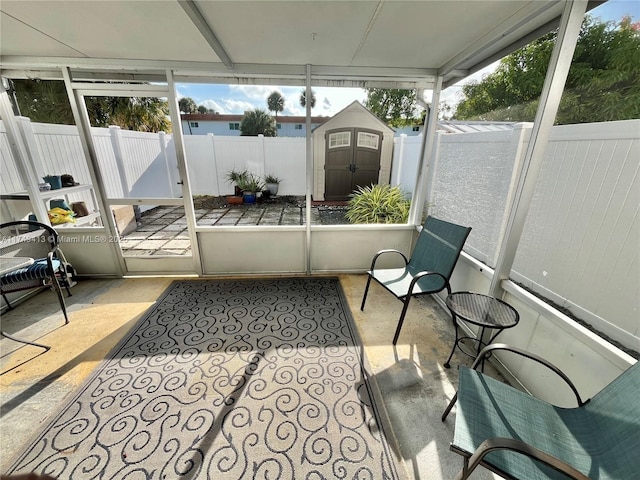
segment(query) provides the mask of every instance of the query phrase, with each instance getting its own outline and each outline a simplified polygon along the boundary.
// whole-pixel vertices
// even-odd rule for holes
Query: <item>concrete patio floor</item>
[[[191,254],[191,247],[183,207],[160,206],[143,213],[135,230],[122,236],[120,242],[124,256],[175,255]],[[196,225],[205,227],[226,226],[251,226],[304,225],[306,208],[302,206],[274,204],[253,204],[251,205],[228,206],[217,208],[195,210]],[[311,211],[311,224],[342,223],[342,215],[340,210],[331,206],[312,206]]]
[[[47,420],[81,384],[98,364],[156,300],[175,278],[154,278],[100,279],[81,279],[72,290],[73,296],[66,298],[71,322],[66,326],[54,293],[43,291],[2,316],[2,327],[7,333],[53,346],[49,351],[19,344],[3,337],[0,341],[2,375],[0,379],[0,472],[4,472],[12,459]],[[449,315],[429,296],[411,302],[397,348],[390,344],[402,304],[377,285],[372,285],[364,313],[359,308],[366,279],[365,275],[338,275],[382,395],[398,444],[398,449],[410,479],[435,480],[453,478],[462,466],[461,457],[449,451],[455,418],[455,408],[445,423],[439,418],[456,389],[459,364],[469,365],[470,360],[458,352],[453,358],[451,370],[443,367],[453,341],[453,328]],[[471,478],[478,479],[498,478],[480,468]]]

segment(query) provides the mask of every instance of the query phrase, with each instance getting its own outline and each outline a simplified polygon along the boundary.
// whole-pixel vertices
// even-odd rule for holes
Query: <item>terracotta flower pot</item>
[[[243,204],[243,197],[241,196],[227,196],[227,203],[230,205],[238,205]]]

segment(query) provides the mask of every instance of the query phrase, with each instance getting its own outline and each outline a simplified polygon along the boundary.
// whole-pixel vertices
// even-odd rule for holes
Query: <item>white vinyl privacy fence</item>
[[[304,195],[306,191],[306,139],[298,137],[243,137],[217,136],[210,135],[190,135],[184,137],[185,148],[188,162],[190,184],[194,195],[225,195],[233,193],[233,185],[227,182],[226,174],[232,170],[246,170],[261,177],[267,174],[283,179],[279,186],[279,195]]]
[[[519,248],[511,278],[570,311],[596,328],[629,347],[640,350],[640,126],[640,120],[555,127]],[[520,124],[512,131],[437,135],[434,158],[429,161],[429,213],[473,228],[464,250],[469,254],[493,268],[504,231],[530,129],[530,124]],[[234,191],[224,175],[231,170],[248,170],[258,175],[271,174],[283,179],[279,195],[304,195],[306,182],[305,138],[228,137],[208,135],[184,137],[191,188],[194,195],[226,195]],[[175,197],[179,194],[176,158],[171,135],[121,131],[114,127],[91,129],[108,197]],[[51,173],[71,173],[80,183],[91,183],[76,128],[72,126],[33,124],[21,117],[19,124],[28,147],[37,159],[39,177]],[[414,189],[421,137],[397,137],[395,141],[391,182],[400,185],[410,196]],[[2,147],[2,193],[22,191],[24,186],[7,145],[6,135],[0,123],[0,143]]]

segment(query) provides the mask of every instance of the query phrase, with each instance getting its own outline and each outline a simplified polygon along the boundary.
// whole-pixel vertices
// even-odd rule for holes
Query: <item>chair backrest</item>
[[[428,216],[418,238],[409,263],[409,267],[418,271],[426,271],[437,272],[449,280],[451,276],[465,242],[471,230],[471,227],[465,227]]]
[[[588,424],[593,435],[583,441],[583,446],[591,455],[591,468],[607,473],[607,478],[637,478],[640,467],[640,402],[640,361],[629,368],[598,393],[583,407],[585,415],[574,419],[576,429],[584,428]]]
[[[54,251],[57,247],[58,243],[58,236],[54,229],[47,225],[38,222],[26,221],[15,221],[6,223],[0,225],[0,255],[4,257],[17,257],[44,258],[50,251]]]

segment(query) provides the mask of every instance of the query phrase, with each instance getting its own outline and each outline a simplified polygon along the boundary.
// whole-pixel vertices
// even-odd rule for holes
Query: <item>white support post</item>
[[[513,204],[524,166],[525,146],[530,137],[531,129],[530,124],[518,123],[515,127],[511,135],[511,144],[516,146],[512,149],[514,161],[509,187],[506,197],[504,209],[497,244],[498,246],[502,244],[506,234],[510,213],[508,206]],[[495,266],[498,262],[499,251],[497,248],[491,261],[490,266]]]
[[[196,223],[193,199],[186,163],[186,158],[183,135],[180,127],[173,130],[173,136],[180,180],[184,202],[185,216],[187,221],[190,238],[194,270],[198,275],[202,275],[203,270],[202,267],[197,235],[195,231]],[[172,124],[175,125],[180,125],[180,115],[173,72],[172,70],[167,70],[166,73],[169,95],[168,102]]]
[[[74,119],[79,132],[79,136],[90,175],[92,184],[96,194],[97,204],[108,238],[118,238],[118,232],[114,217],[111,212],[104,187],[104,183],[91,133],[90,121],[83,95],[73,88],[71,75],[69,67],[63,67],[61,70]],[[119,244],[115,242],[109,242],[112,254],[117,261],[118,274],[122,276],[126,272],[126,267],[120,252]]]
[[[60,174],[62,172],[45,172],[43,162],[37,144],[30,119],[26,117],[16,117],[16,120],[19,126],[19,130],[22,136],[29,160],[38,181],[43,181],[43,177],[46,175]]]
[[[12,155],[15,160],[17,170],[26,189],[31,203],[34,214],[39,222],[50,225],[48,212],[40,198],[40,194],[36,174],[30,160],[16,121],[8,94],[3,86],[0,92],[0,116],[3,120],[7,135],[8,142]]]
[[[265,150],[265,138],[263,134],[258,134],[260,154],[259,152],[260,164],[258,167],[256,174],[262,177],[266,171]]]
[[[439,100],[443,81],[443,77],[438,74],[434,87],[429,114],[425,120],[425,126],[424,130],[419,163],[417,171],[415,188],[408,220],[409,224],[416,225],[420,224],[423,211],[424,211],[424,203],[427,196],[426,190],[430,173],[431,165],[433,158],[434,143],[437,123]]]
[[[131,192],[129,184],[127,179],[126,170],[122,148],[122,143],[121,130],[119,126],[109,126],[110,138],[117,168],[122,190],[122,197],[129,197]]]
[[[164,161],[167,176],[168,188],[169,195],[172,197],[176,196],[174,187],[176,184],[170,167],[168,154],[166,146],[166,136],[165,132],[161,131],[158,134],[158,138],[161,154]]]
[[[222,195],[220,183],[220,177],[219,179],[217,160],[215,151],[216,149],[215,136],[212,132],[207,134],[211,141],[211,163],[212,173],[215,179],[215,186],[216,190],[212,193],[217,196]]]
[[[311,86],[311,65],[307,63],[306,68],[305,88],[306,108],[306,196],[305,200],[306,212],[305,218],[306,232],[306,254],[307,266],[306,271],[308,275],[311,274],[311,199],[313,188],[313,159],[311,121],[311,101],[312,97]]]
[[[394,179],[392,180],[393,184],[397,185],[401,185],[402,181],[402,172],[404,160],[404,153],[405,143],[407,136],[406,134],[401,134],[398,141],[399,144],[397,162],[397,166],[396,166]]]
[[[435,132],[435,137],[433,151],[431,159],[430,167],[427,173],[425,192],[424,204],[427,210],[430,208],[432,202],[434,189],[435,179],[436,181],[440,157],[440,151],[442,138],[446,134],[443,132]]]
[[[499,249],[498,259],[488,294],[499,298],[503,296],[502,281],[508,279],[515,257],[544,157],[545,152],[558,109],[587,5],[587,0],[566,1],[558,33],[547,72],[529,143],[525,155],[522,169],[513,201],[510,207],[506,231]]]

